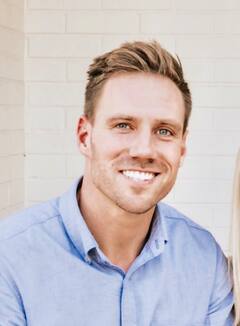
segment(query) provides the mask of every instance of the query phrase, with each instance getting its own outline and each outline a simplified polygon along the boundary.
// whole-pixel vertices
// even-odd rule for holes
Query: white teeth
[[[153,179],[155,175],[153,174],[155,173],[146,172],[134,171],[128,170],[126,170],[122,172],[123,174],[129,178],[133,179],[137,181],[147,181]]]

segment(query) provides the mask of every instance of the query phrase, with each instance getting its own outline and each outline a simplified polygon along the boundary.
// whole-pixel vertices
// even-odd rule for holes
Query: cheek
[[[99,130],[98,132],[93,134],[92,137],[94,143],[98,144],[98,145],[106,148],[107,147],[110,149],[119,148],[120,150],[120,148],[129,146],[129,143],[130,139],[129,135],[122,135],[112,132],[108,130]]]
[[[159,158],[164,158],[164,160],[168,161],[169,164],[173,166],[177,165],[178,166],[179,166],[181,155],[181,146],[180,148],[179,144],[171,143],[165,142],[167,143],[162,143],[158,150],[158,154]]]
[[[107,134],[109,133],[104,134],[103,132],[99,133],[93,134],[91,146],[92,144],[93,155],[100,157],[103,159],[107,159],[116,157],[117,156],[121,153],[126,150],[129,145],[127,141],[122,138],[111,135]]]

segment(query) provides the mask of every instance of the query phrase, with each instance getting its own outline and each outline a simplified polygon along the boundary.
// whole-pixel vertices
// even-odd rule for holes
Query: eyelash
[[[167,134],[164,134],[164,136],[172,136],[173,134],[174,133],[170,130],[165,128],[160,128],[162,129],[158,129],[158,131],[163,131],[163,130],[167,132]],[[162,135],[161,133],[158,134]]]
[[[175,134],[172,131],[166,128],[159,128],[158,130],[157,128],[157,134],[159,134],[161,136],[172,136]],[[121,123],[116,124],[114,127],[118,129],[131,129],[131,125],[130,124],[125,122],[121,122]],[[167,134],[164,134],[158,133],[158,131],[163,131],[163,130],[167,132]]]
[[[129,129],[130,127],[131,126],[127,123],[123,122],[119,123],[115,126],[115,128],[122,129],[126,129],[128,128],[124,128],[120,127],[120,126],[124,125],[128,127]]]

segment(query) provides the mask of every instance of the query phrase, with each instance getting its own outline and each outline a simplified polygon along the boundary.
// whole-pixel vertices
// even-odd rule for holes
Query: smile
[[[156,175],[155,173],[149,172],[138,171],[128,170],[123,170],[122,173],[125,176],[135,181],[149,181],[153,179]]]

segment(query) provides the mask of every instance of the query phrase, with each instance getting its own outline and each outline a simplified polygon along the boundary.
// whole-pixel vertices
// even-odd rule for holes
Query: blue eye
[[[168,136],[172,135],[172,132],[167,129],[159,129],[158,132],[158,134],[164,136]]]
[[[130,128],[128,124],[126,123],[120,123],[116,125],[116,128],[123,129],[125,129]]]

